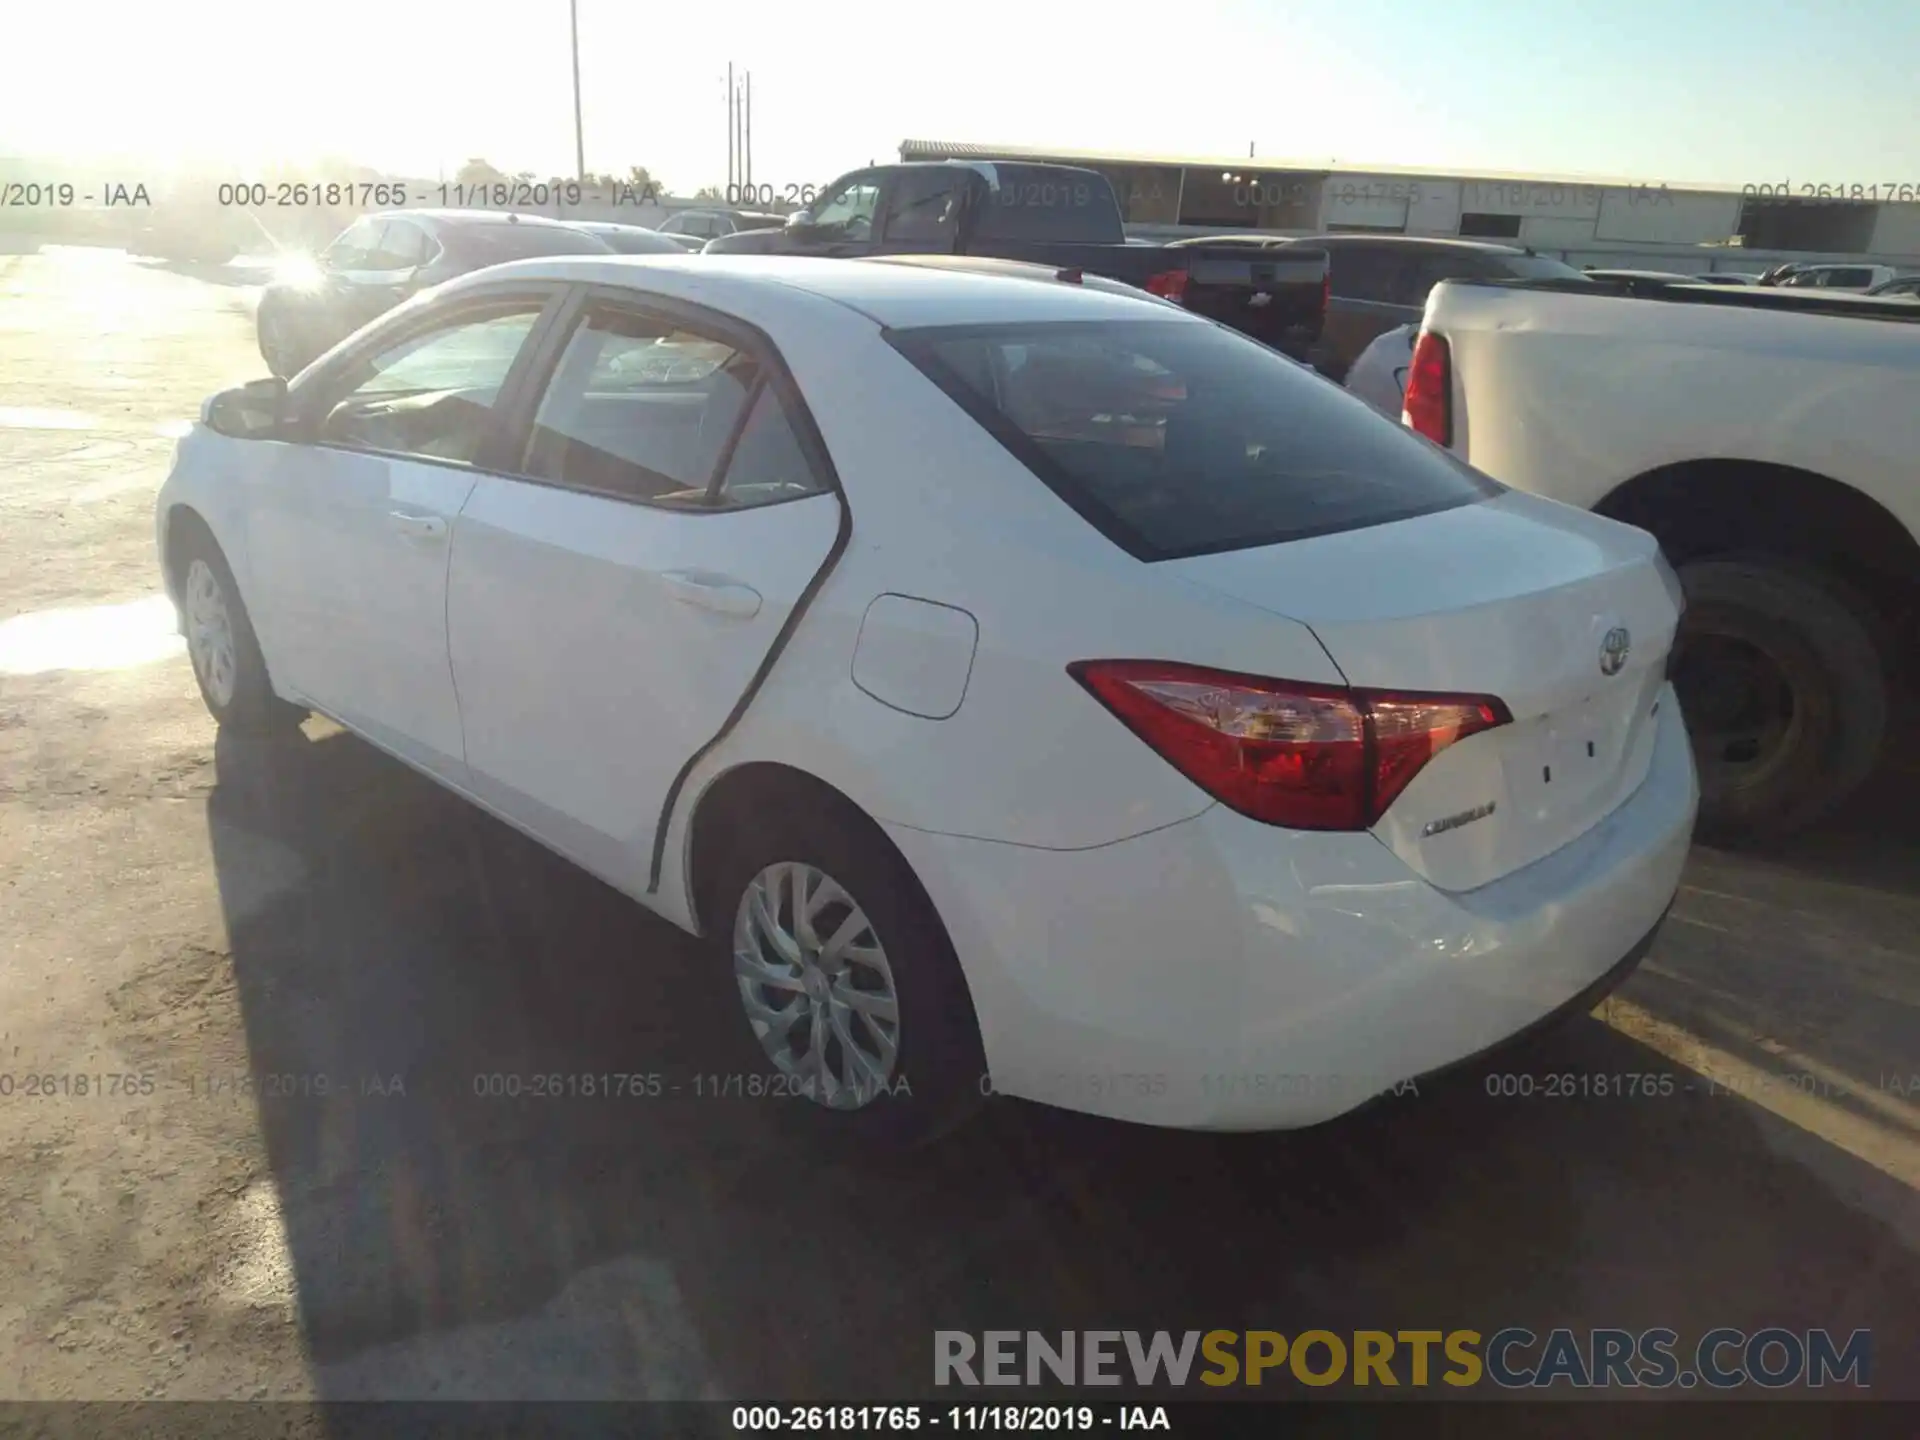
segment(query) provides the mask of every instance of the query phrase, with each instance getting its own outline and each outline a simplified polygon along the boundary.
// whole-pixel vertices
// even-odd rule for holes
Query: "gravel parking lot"
[[[176,435],[207,392],[258,374],[246,271],[159,265],[107,250],[0,248],[0,1190],[0,1389],[13,1398],[911,1397],[931,1387],[934,1329],[1556,1327],[1873,1329],[1877,1394],[1919,1394],[1920,1240],[1920,747],[1909,742],[1841,821],[1761,859],[1697,850],[1672,920],[1648,962],[1616,1000],[1515,1055],[1307,1134],[1227,1137],[1148,1131],[1005,1102],[937,1151],[887,1163],[806,1151],[786,1133],[780,1101],[699,1093],[737,1017],[714,1004],[698,948],[627,901],[326,723],[286,747],[216,741],[157,588],[150,507]],[[624,1098],[494,1098],[487,1076],[658,1075]],[[1631,1093],[1552,1095],[1554,1076],[1672,1076]]]

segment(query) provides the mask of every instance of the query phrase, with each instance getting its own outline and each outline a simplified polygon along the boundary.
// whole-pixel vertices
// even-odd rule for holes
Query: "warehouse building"
[[[1562,255],[1575,263],[1655,266],[1687,257],[1689,267],[1758,271],[1777,258],[1861,259],[1920,268],[1920,196],[1913,187],[1848,186],[1845,197],[1828,187],[1756,183],[1743,189],[1684,186],[1656,177],[1641,179],[1318,167],[1250,158],[1152,157],[1081,151],[907,140],[900,147],[901,160],[1037,161],[1083,166],[1103,173],[1115,187],[1130,228],[1146,236],[1244,229],[1291,234],[1359,232],[1466,238],[1504,242]]]

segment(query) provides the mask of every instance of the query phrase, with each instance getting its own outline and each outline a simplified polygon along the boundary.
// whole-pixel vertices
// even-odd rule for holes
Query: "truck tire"
[[[1869,776],[1879,756],[1887,722],[1889,695],[1884,663],[1871,618],[1844,589],[1791,562],[1719,557],[1687,564],[1679,570],[1688,605],[1670,666],[1692,739],[1702,792],[1698,833],[1707,842],[1735,846],[1783,836],[1813,824],[1843,802]]]

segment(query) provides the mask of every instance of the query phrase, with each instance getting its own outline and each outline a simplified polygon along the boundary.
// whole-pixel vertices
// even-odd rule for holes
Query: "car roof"
[[[862,263],[902,265],[1021,278],[1033,281],[1078,284],[1088,288],[1162,304],[1170,303],[1117,279],[1034,262],[994,257],[950,254],[898,254],[894,255],[862,257]],[[1078,275],[1077,279],[1063,278]]]
[[[831,301],[887,327],[1152,319],[1168,323],[1208,323],[1173,305],[1148,308],[1136,297],[1073,284],[1039,285],[1029,276],[923,265],[860,263],[823,257],[685,254],[538,257],[499,265],[449,283],[444,293],[510,277],[631,287],[708,304],[738,315],[793,307],[800,294]]]

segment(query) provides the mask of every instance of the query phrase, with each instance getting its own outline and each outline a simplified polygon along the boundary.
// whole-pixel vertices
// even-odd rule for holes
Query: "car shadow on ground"
[[[222,733],[208,814],[246,1039],[255,1073],[329,1078],[332,1097],[262,1099],[258,1114],[282,1214],[316,1392],[323,1398],[881,1398],[931,1393],[935,1329],[1431,1329],[1578,1326],[1874,1329],[1877,1395],[1918,1383],[1890,1362],[1920,1341],[1920,1262],[1876,1215],[1913,1202],[1890,1175],[1812,1137],[1786,1154],[1783,1120],[1706,1087],[1653,1050],[1585,1016],[1485,1066],[1307,1133],[1229,1136],[1156,1131],[1005,1101],[931,1151],[888,1160],[823,1150],[797,1137],[789,1100],[711,1097],[712,1081],[749,1061],[724,972],[679,931],[348,735],[248,743]],[[1570,1099],[1489,1095],[1503,1072],[1674,1076],[1669,1091]],[[640,1076],[621,1097],[575,1095],[587,1076]],[[1274,1376],[1250,1398],[1325,1395]],[[557,1098],[524,1098],[542,1074],[562,1077]]]
[[[1669,945],[1637,975],[1628,993],[1650,1011],[1740,1060],[1769,1068],[1808,1094],[1858,1115],[1874,1115],[1920,1143],[1920,818],[1920,729],[1908,718],[1920,705],[1903,698],[1887,755],[1877,773],[1831,821],[1737,856],[1697,847],[1675,914],[1686,943]]]

